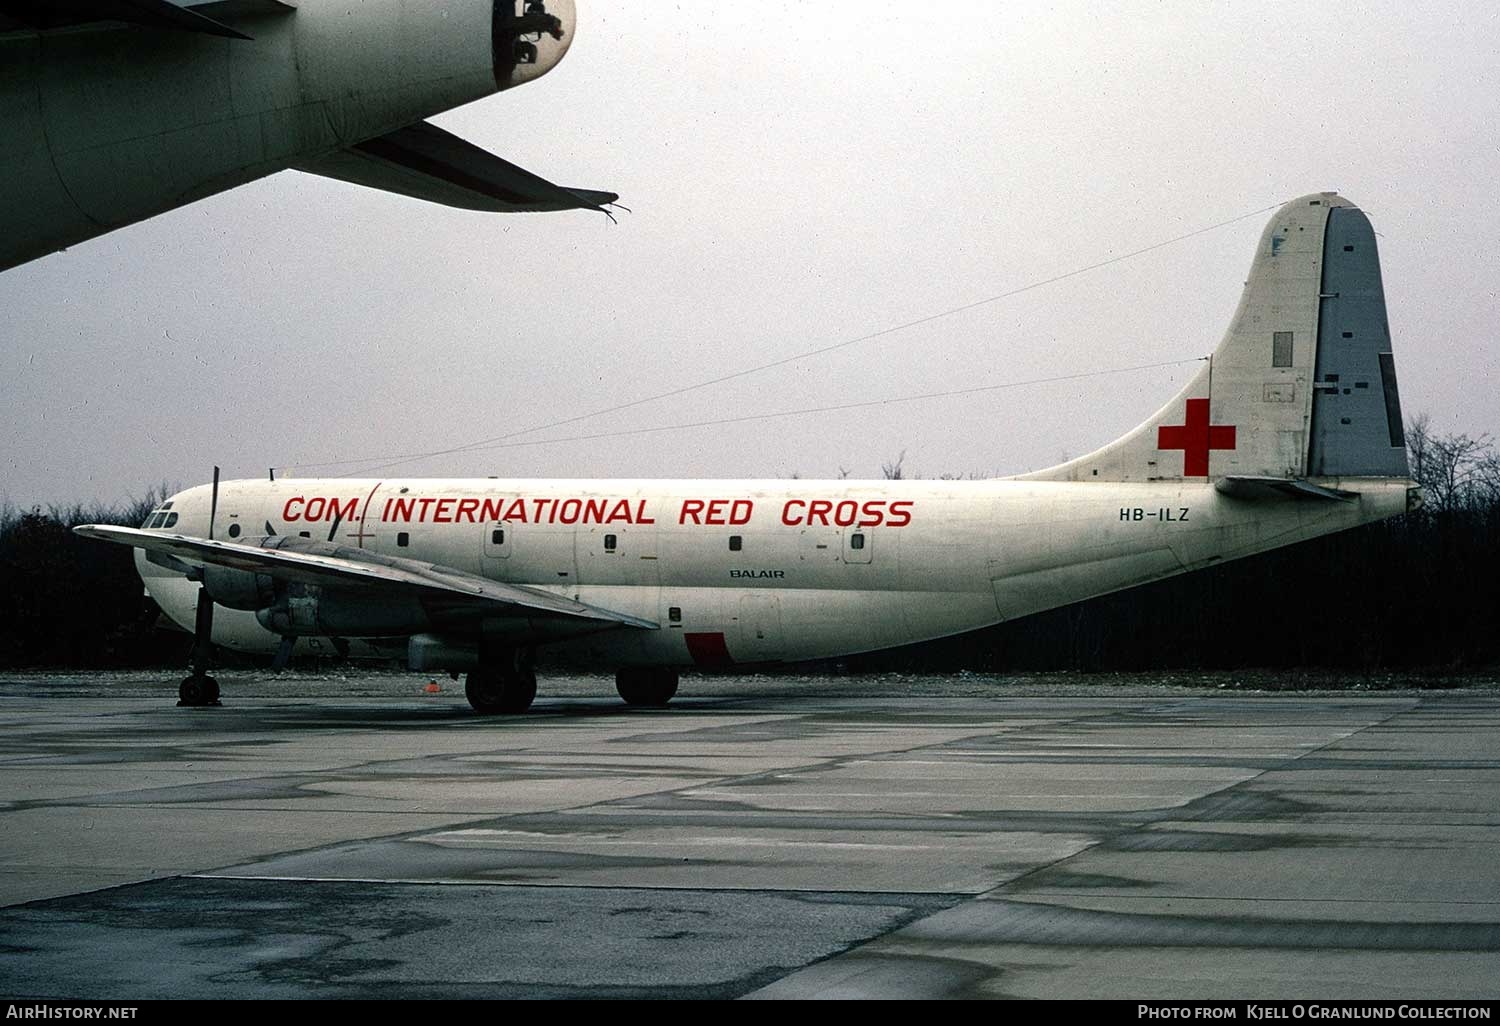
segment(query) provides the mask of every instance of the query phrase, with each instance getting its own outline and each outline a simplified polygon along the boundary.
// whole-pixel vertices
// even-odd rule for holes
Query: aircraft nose
[[[494,0],[493,19],[493,43],[496,80],[501,89],[509,88],[538,78],[557,65],[570,47],[577,24],[577,16],[574,0]]]

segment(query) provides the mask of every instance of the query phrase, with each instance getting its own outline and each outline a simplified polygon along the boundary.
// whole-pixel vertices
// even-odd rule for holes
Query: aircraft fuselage
[[[302,480],[225,482],[220,491],[214,537],[242,542],[267,534],[301,536],[378,554],[427,562],[544,591],[660,624],[656,631],[587,624],[541,640],[542,652],[609,668],[634,665],[719,666],[833,657],[951,635],[1405,512],[1409,481],[1372,477],[1318,482],[1358,495],[1345,501],[1232,498],[1205,482],[1096,483],[1016,481],[698,481]],[[170,617],[190,630],[199,584],[138,557],[148,588]],[[245,651],[271,652],[280,640],[249,611],[223,610],[214,625],[214,642]],[[206,485],[174,496],[172,533],[207,535],[210,492]],[[443,609],[430,609],[384,626],[403,648],[408,635],[443,636]],[[536,622],[485,623],[496,638],[538,639]],[[309,633],[300,651],[330,643]],[[337,624],[352,638],[362,635],[348,619]]]

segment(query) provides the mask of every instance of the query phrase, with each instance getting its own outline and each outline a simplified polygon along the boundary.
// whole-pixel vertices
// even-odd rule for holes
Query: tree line
[[[1408,426],[1407,443],[1413,476],[1424,489],[1425,506],[1407,515],[948,639],[844,659],[851,671],[1109,671],[1271,668],[1462,673],[1500,664],[1500,454],[1489,437],[1436,433],[1421,416]],[[0,667],[113,668],[184,665],[189,645],[185,633],[160,628],[158,610],[146,599],[129,549],[79,538],[70,529],[81,522],[139,525],[167,494],[165,487],[122,504],[21,509],[0,505]],[[903,475],[899,457],[883,468],[889,478]]]

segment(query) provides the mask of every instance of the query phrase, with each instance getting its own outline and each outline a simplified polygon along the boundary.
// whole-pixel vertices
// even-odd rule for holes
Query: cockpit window
[[[158,529],[162,527],[168,515],[164,512],[159,511],[154,514],[149,523],[148,529]]]
[[[163,525],[166,528],[171,528],[175,526],[179,519],[179,515],[177,512],[168,513]]]

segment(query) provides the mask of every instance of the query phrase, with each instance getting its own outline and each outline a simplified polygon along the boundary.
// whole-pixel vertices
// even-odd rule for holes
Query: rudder
[[[1325,237],[1315,379],[1313,385],[1308,473],[1313,476],[1408,476],[1404,433],[1375,235],[1367,216],[1355,207],[1332,208]]]

